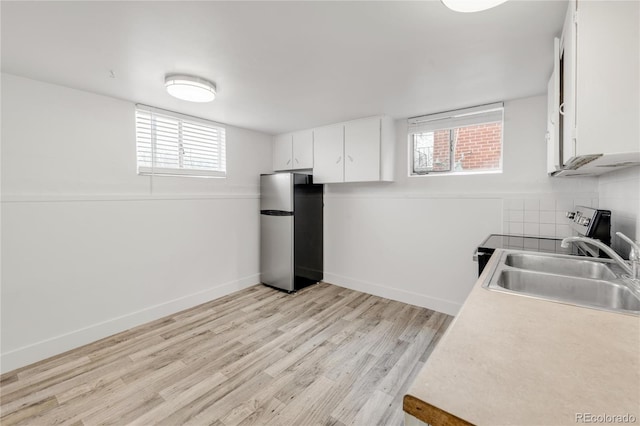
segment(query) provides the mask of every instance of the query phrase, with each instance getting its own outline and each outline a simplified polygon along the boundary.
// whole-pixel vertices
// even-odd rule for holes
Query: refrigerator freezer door
[[[261,176],[260,193],[260,211],[293,211],[293,174],[289,173],[278,173],[274,174]]]
[[[277,216],[261,214],[260,217],[261,234],[260,243],[260,260],[261,282],[268,285],[288,291],[294,291],[293,244],[294,216]]]

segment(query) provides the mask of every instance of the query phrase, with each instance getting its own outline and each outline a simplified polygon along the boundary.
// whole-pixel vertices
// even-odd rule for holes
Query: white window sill
[[[226,172],[207,170],[180,169],[168,168],[155,168],[140,166],[138,168],[138,175],[151,176],[180,177],[212,178],[226,178]]]
[[[502,170],[489,170],[485,171],[472,171],[450,172],[432,172],[424,174],[409,174],[408,176],[411,178],[418,178],[440,176],[456,176],[479,175],[502,174]]]

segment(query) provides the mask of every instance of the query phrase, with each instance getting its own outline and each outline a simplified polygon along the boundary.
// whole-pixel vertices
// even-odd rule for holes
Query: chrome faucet
[[[564,248],[568,248],[570,243],[586,243],[594,246],[601,250],[605,253],[613,260],[628,274],[629,274],[632,280],[638,280],[638,276],[640,259],[640,247],[629,238],[620,232],[615,233],[631,245],[632,249],[630,255],[630,259],[628,262],[620,256],[611,248],[600,241],[591,238],[578,236],[563,238],[561,245]]]
[[[616,232],[616,235],[626,242],[630,245],[631,249],[629,253],[629,261],[632,266],[632,271],[631,278],[636,279],[640,279],[640,246],[630,238],[625,235],[621,232]]]

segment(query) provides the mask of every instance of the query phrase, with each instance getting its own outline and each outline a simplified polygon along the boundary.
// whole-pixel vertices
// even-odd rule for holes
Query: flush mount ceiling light
[[[476,12],[486,10],[497,6],[507,1],[508,0],[441,0],[444,5],[450,9],[458,12],[462,12],[466,13],[471,12]]]
[[[165,78],[165,88],[169,94],[179,99],[194,102],[209,102],[214,100],[216,96],[216,88],[213,83],[198,77],[183,75],[167,75]]]

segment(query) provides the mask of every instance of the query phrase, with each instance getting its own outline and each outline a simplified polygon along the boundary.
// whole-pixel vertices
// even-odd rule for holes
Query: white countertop
[[[439,424],[450,415],[449,424],[459,424],[461,419],[474,424],[531,425],[579,424],[578,415],[632,415],[640,424],[640,317],[591,309],[488,290],[480,285],[499,257],[494,255],[455,319],[405,396],[405,411],[428,423]]]

